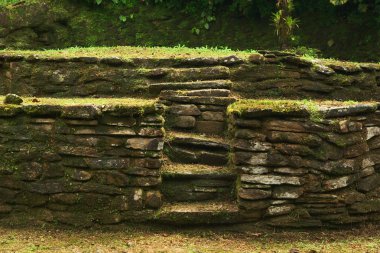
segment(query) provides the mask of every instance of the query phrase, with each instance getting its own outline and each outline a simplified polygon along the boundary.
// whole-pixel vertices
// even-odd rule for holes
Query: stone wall
[[[230,89],[233,95],[245,98],[291,98],[330,99],[363,101],[368,100],[377,100],[380,95],[380,65],[376,64],[340,62],[329,60],[307,59],[289,53],[261,51],[246,58],[240,58],[233,55],[226,57],[202,58],[146,58],[100,57],[49,57],[35,53],[9,53],[3,52],[0,58],[1,67],[0,72],[0,94],[15,93],[27,96],[44,96],[59,97],[82,96],[121,97],[126,96],[157,97],[162,90],[181,89],[202,89],[207,88]]]
[[[156,108],[153,102],[142,108],[129,105],[49,105],[45,104],[17,106],[0,105],[0,139],[1,143],[0,192],[0,217],[14,218],[19,222],[39,223],[53,221],[76,226],[90,226],[94,224],[112,224],[127,221],[133,222],[148,219],[162,204],[160,189],[161,179],[160,172],[163,143],[163,127],[162,109]]]
[[[251,101],[252,105],[239,110],[232,109],[231,126],[233,137],[234,164],[239,175],[237,190],[239,206],[246,216],[262,221],[273,226],[290,227],[338,226],[366,222],[378,222],[380,213],[380,200],[379,147],[378,143],[379,133],[379,113],[374,105],[344,106],[320,106],[317,113],[323,114],[323,119],[310,119],[310,113],[300,108],[279,110],[279,104],[263,104],[259,101]]]

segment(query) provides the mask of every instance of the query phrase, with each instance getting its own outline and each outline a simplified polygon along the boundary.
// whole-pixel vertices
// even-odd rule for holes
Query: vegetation
[[[153,59],[163,58],[210,57],[225,57],[235,55],[239,57],[246,58],[252,53],[256,51],[252,50],[238,51],[225,48],[212,48],[208,47],[194,48],[190,48],[182,46],[170,47],[140,47],[120,46],[118,47],[91,47],[85,48],[77,47],[60,50],[44,50],[40,51],[26,50],[0,50],[0,54],[13,55],[23,55],[27,56],[32,55],[36,55],[41,58],[61,58],[80,57],[84,56],[89,57],[118,57],[122,59],[143,58],[155,58]]]

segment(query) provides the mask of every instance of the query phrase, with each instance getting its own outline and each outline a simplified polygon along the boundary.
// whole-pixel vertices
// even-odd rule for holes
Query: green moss
[[[323,101],[301,100],[264,100],[244,99],[232,104],[228,107],[227,112],[230,115],[237,114],[239,115],[245,112],[250,111],[270,111],[278,113],[282,113],[299,112],[306,111],[312,121],[319,122],[324,119],[323,113],[320,109],[320,106],[346,106],[358,104],[359,103],[351,100],[341,102],[339,101]]]

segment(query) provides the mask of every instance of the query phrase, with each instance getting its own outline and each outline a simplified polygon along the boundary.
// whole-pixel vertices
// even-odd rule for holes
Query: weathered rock
[[[273,188],[273,197],[277,199],[296,199],[300,197],[303,193],[304,189],[302,187],[284,186],[277,186]]]
[[[131,138],[127,140],[126,145],[127,148],[135,149],[139,150],[152,151],[158,151],[163,149],[163,147],[164,143],[162,139],[154,138]]]
[[[211,134],[220,134],[224,132],[225,128],[225,124],[224,122],[214,121],[197,121],[196,124],[196,131],[200,133]]]
[[[188,105],[174,105],[170,107],[170,113],[172,114],[186,116],[197,116],[201,115],[201,113],[197,106],[192,104]]]
[[[238,194],[239,197],[246,200],[257,200],[269,198],[271,196],[272,192],[267,190],[253,189],[239,189]]]
[[[323,189],[328,191],[333,190],[334,190],[346,187],[351,184],[355,181],[355,176],[344,176],[338,178],[327,180],[323,182]]]
[[[262,142],[254,140],[236,139],[235,138],[233,145],[233,147],[237,150],[251,151],[262,152],[270,150],[272,146],[270,143]]]
[[[357,184],[357,190],[361,192],[369,192],[376,188],[380,186],[380,176],[379,174],[376,174],[360,179]]]
[[[215,112],[209,111],[205,111],[200,115],[202,115],[202,119],[206,121],[222,121],[222,123],[225,119],[225,114],[222,112]]]
[[[380,210],[380,200],[376,199],[378,200],[367,200],[360,202],[355,203],[350,206],[350,212],[355,213],[366,214],[364,213],[379,212]]]
[[[380,136],[380,127],[367,127],[367,140],[369,140],[374,137],[376,136]]]
[[[196,119],[192,116],[179,116],[175,118],[175,127],[189,129],[195,127],[196,121]]]
[[[288,214],[293,211],[296,207],[294,205],[288,204],[289,205],[272,206],[268,207],[266,214],[268,216],[276,216]]]
[[[7,94],[4,99],[4,104],[10,104],[19,105],[23,103],[23,99],[19,96],[15,94]]]
[[[254,174],[252,175],[259,174],[265,174],[269,172],[269,169],[267,167],[257,166],[240,166],[236,168],[238,171],[244,174]]]
[[[82,170],[74,170],[72,174],[71,173],[71,178],[77,181],[88,181],[92,178],[92,174],[90,172]]]
[[[256,183],[268,185],[301,185],[301,179],[298,177],[285,176],[273,175],[242,175],[241,177],[241,181],[244,182],[252,183]]]
[[[161,207],[162,205],[162,194],[160,192],[156,191],[150,191],[146,193],[146,205],[151,208],[157,209]]]
[[[268,133],[268,139],[272,142],[282,142],[298,144],[306,145],[311,147],[318,146],[321,144],[322,140],[321,138],[315,135],[306,133],[283,132],[276,131],[272,131]]]

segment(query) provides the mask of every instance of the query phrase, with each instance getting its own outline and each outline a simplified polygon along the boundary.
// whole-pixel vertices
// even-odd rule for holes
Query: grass
[[[90,47],[86,48],[76,47],[59,50],[44,50],[40,51],[26,50],[0,50],[0,55],[22,55],[27,56],[32,55],[36,55],[41,58],[54,58],[87,57],[118,57],[123,59],[142,58],[151,58],[155,59],[166,58],[176,58],[174,59],[197,57],[225,57],[233,55],[243,58],[247,58],[254,50],[240,51],[236,51],[226,48],[214,48],[210,47],[190,48],[182,46],[170,47],[142,47],[120,46],[115,47]]]
[[[292,252],[319,253],[329,253],[364,252],[371,253],[380,252],[380,230],[376,227],[364,227],[360,229],[303,232],[298,231],[288,232],[267,232],[251,231],[243,228],[238,232],[234,232],[228,229],[218,228],[202,228],[201,230],[196,228],[178,229],[167,227],[163,228],[140,226],[136,227],[127,227],[122,230],[113,231],[107,230],[77,230],[50,228],[0,228],[0,252],[16,252],[20,253],[41,252],[67,253],[76,252],[93,252],[106,253],[110,252],[147,253],[153,252],[204,253],[221,253],[226,252],[235,253],[287,253],[295,249],[300,250]]]
[[[96,106],[105,105],[119,105],[135,107],[142,107],[153,106],[157,100],[146,99],[128,98],[53,98],[41,97],[37,98],[31,97],[22,97],[23,101],[22,105],[58,105],[62,106],[85,105],[98,105]],[[4,105],[3,100],[4,102],[4,96],[0,96],[0,105]]]

